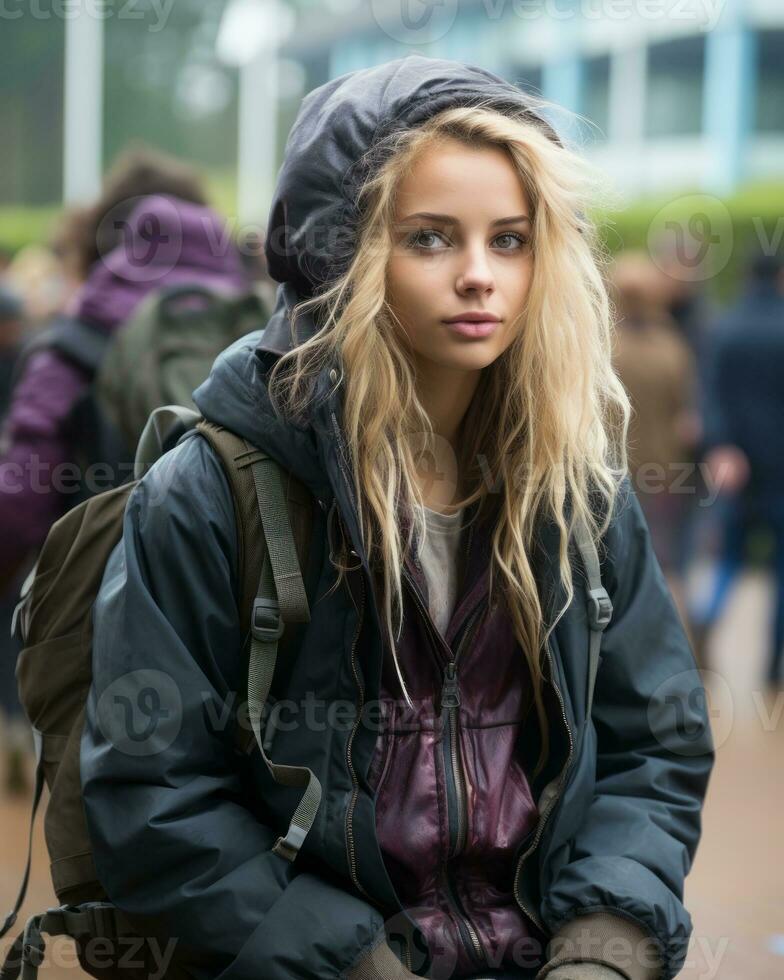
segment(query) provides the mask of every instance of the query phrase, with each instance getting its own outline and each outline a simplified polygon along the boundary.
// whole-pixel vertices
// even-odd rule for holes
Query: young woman
[[[238,609],[238,539],[231,493],[219,460],[203,437],[192,432],[143,478],[128,502],[123,539],[112,554],[95,608],[94,677],[82,746],[82,784],[98,876],[113,903],[178,940],[178,960],[197,978],[547,977],[551,980],[669,980],[683,963],[691,928],[681,891],[698,842],[712,746],[699,677],[627,476],[624,443],[629,404],[611,368],[611,319],[580,164],[517,88],[477,67],[414,56],[339,77],[306,96],[286,148],[265,245],[270,272],[281,285],[271,322],[224,352],[195,396],[202,414],[266,451],[305,485],[316,501],[305,583],[311,615],[277,665],[273,686],[278,712],[269,753],[277,765],[308,766],[322,787],[315,822],[287,856],[277,845],[301,799],[301,789],[274,783],[260,755],[234,752],[232,695],[242,689],[245,661]],[[601,664],[591,693],[586,575],[573,539],[581,520],[597,544],[613,614],[601,637]],[[157,731],[148,748],[114,740],[105,713],[139,702],[138,731]]]

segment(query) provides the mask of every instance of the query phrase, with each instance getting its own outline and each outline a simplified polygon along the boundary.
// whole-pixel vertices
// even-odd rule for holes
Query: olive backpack
[[[315,818],[321,795],[321,784],[309,768],[275,764],[268,758],[272,712],[263,720],[284,625],[309,622],[310,616],[302,575],[309,549],[315,500],[308,490],[269,456],[234,433],[212,423],[185,406],[171,405],[153,410],[138,443],[133,480],[91,497],[65,513],[50,529],[36,563],[23,584],[11,627],[22,645],[16,671],[21,702],[33,729],[36,754],[36,772],[26,867],[17,899],[0,930],[1,937],[12,928],[26,893],[30,870],[33,825],[45,784],[49,792],[44,825],[53,889],[61,905],[32,916],[9,950],[0,974],[0,980],[33,980],[44,957],[44,934],[73,937],[82,967],[96,978],[116,976],[123,945],[131,946],[135,935],[133,925],[110,903],[96,873],[81,793],[79,749],[92,673],[92,609],[109,556],[121,538],[126,501],[146,470],[193,428],[205,437],[219,458],[231,488],[238,531],[239,608],[247,670],[247,691],[238,692],[235,749],[246,754],[258,747],[275,782],[305,789],[286,834],[275,842],[275,852],[293,862]],[[92,967],[84,951],[91,938],[110,944],[115,969]],[[140,980],[149,973],[122,969],[125,980]]]

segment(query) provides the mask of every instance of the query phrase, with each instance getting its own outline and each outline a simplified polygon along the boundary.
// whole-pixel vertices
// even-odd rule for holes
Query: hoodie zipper
[[[541,839],[547,820],[561,795],[574,753],[574,736],[569,726],[562,694],[556,680],[551,645],[548,637],[546,652],[550,665],[551,675],[560,706],[562,718],[569,740],[569,753],[559,776],[545,787],[539,801],[554,786],[555,791],[541,812],[532,842],[518,860],[515,872],[513,888],[516,901],[523,912],[540,930],[544,930],[544,924],[536,911],[526,906],[520,897],[519,886],[521,871],[524,863],[533,854]],[[444,863],[445,879],[449,896],[456,909],[458,925],[462,919],[461,935],[465,941],[465,930],[469,935],[471,942],[466,944],[485,965],[484,952],[477,933],[450,885],[448,864]],[[357,878],[351,819],[358,792],[358,785],[349,750],[349,761],[354,787],[346,823],[347,848],[349,852],[352,875],[357,886],[364,892]],[[402,576],[408,581],[413,598],[422,615],[427,628],[437,645],[447,645],[432,623],[429,613],[419,597],[418,589],[404,567]],[[334,411],[331,418],[339,449],[339,465],[352,501],[356,509],[354,494],[343,460],[344,441]],[[455,662],[453,660],[451,676],[445,671],[443,682],[448,698],[458,696]],[[446,771],[451,773],[451,779],[465,792],[463,780],[455,777],[455,768],[446,766]],[[455,758],[458,745],[456,734],[456,726],[452,723],[450,734],[455,740],[451,758]],[[354,660],[356,637],[352,649],[352,665],[361,696],[363,691],[357,675]],[[415,552],[415,564],[421,569],[418,556]],[[357,721],[354,726],[349,744],[356,730]],[[447,708],[456,713],[456,705]],[[463,640],[469,631],[466,627]]]
[[[467,798],[459,746],[457,718],[458,709],[461,703],[457,673],[458,659],[477,615],[473,614],[462,637],[456,656],[447,665],[444,671],[440,702],[444,734],[443,744],[444,748],[445,770],[453,775],[449,789],[456,804],[448,809],[450,814],[454,811],[456,819],[454,828],[450,825],[451,855],[455,856],[462,851],[465,841],[467,818]]]
[[[442,876],[464,946],[479,965],[483,967],[489,964],[477,930],[455,890],[449,864],[449,857],[458,854],[464,845],[467,820],[467,796],[458,736],[457,712],[460,702],[457,668],[459,657],[473,631],[482,603],[481,599],[470,613],[458,644],[458,648],[454,658],[449,660],[442,677],[441,704],[445,779],[447,784],[447,814],[450,842],[450,853],[444,861],[442,867]],[[451,652],[440,633],[435,629],[429,614],[419,596],[418,591],[408,572],[404,570],[404,576],[409,585],[413,599],[423,617],[429,634],[435,643]]]
[[[458,735],[457,716],[460,703],[459,683],[457,677],[457,664],[459,657],[478,615],[472,614],[471,620],[466,628],[454,659],[446,666],[441,696],[443,742],[447,780],[447,812],[450,829],[450,842],[453,856],[461,852],[465,843],[467,820],[467,793]],[[470,945],[480,966],[487,966],[487,959],[477,931],[453,888],[448,863],[444,861],[445,880],[450,898],[458,913],[458,926],[463,918],[470,939]],[[450,790],[456,799],[454,808],[450,804]],[[453,811],[456,815],[456,826],[450,817]]]

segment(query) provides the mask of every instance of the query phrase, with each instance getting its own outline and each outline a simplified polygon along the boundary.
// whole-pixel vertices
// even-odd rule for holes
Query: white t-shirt
[[[458,582],[458,549],[465,507],[449,515],[425,507],[424,512],[427,530],[424,542],[420,542],[419,558],[427,581],[430,615],[441,634],[445,634],[455,605]]]

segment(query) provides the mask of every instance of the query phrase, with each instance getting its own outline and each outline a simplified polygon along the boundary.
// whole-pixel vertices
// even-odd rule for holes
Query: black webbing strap
[[[108,903],[92,902],[76,906],[64,905],[30,917],[25,927],[8,951],[0,973],[0,980],[36,980],[39,967],[43,964],[46,946],[43,933],[53,936],[67,936],[74,939],[86,939],[94,936],[113,940],[117,938],[117,923],[115,907]]]

